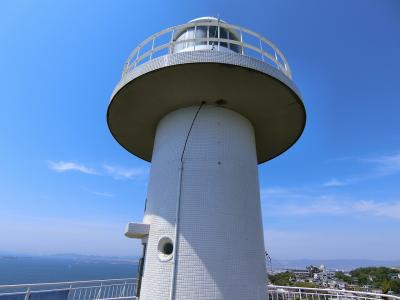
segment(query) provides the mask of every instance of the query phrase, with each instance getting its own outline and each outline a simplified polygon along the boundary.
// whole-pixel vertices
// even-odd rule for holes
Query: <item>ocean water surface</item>
[[[94,280],[103,279],[134,278],[137,272],[137,260],[133,259],[109,258],[105,258],[78,256],[56,256],[34,257],[0,256],[0,285],[9,284],[40,283],[50,282],[69,281]]]

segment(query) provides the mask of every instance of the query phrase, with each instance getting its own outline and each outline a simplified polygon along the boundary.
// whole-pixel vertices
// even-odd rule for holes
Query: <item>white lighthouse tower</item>
[[[143,222],[129,223],[126,236],[141,239],[144,247],[139,275],[137,294],[141,300],[174,299],[266,299],[266,272],[257,165],[276,157],[294,144],[304,129],[306,117],[300,94],[292,81],[290,68],[283,54],[269,40],[247,29],[229,24],[212,17],[194,19],[186,24],[166,29],[148,38],[135,49],[124,66],[122,78],[113,92],[107,115],[108,126],[115,139],[128,151],[141,158],[152,162],[146,204]]]

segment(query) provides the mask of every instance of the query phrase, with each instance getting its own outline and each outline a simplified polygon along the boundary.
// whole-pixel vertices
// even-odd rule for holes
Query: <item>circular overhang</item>
[[[151,161],[153,146],[157,124],[165,115],[177,109],[194,105],[198,105],[204,101],[208,104],[219,105],[223,102],[223,107],[230,109],[247,118],[253,125],[255,132],[258,162],[263,163],[281,154],[293,145],[301,135],[304,129],[306,120],[306,112],[299,93],[291,80],[275,68],[259,60],[234,53],[229,53],[210,51],[195,51],[171,54],[156,58],[134,69],[124,77],[114,90],[107,113],[107,120],[110,131],[116,140],[127,150],[133,154],[147,161]]]

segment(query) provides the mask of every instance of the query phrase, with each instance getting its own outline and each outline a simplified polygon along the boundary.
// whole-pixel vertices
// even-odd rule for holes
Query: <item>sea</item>
[[[137,274],[138,264],[138,257],[112,257],[90,256],[71,254],[66,254],[42,256],[0,255],[0,285],[13,284],[42,283],[69,281],[77,281],[126,278],[135,278]],[[286,260],[272,259],[272,270],[277,271],[292,268],[304,268],[310,265],[320,266],[322,263],[329,270],[339,270],[348,271],[359,267],[376,266],[400,267],[400,260],[390,261],[366,260],[322,260],[314,259]]]
[[[42,283],[68,281],[76,281],[125,278],[135,278],[137,273],[138,263],[136,258],[120,258],[71,255],[56,255],[52,256],[0,256],[0,285],[13,284]]]

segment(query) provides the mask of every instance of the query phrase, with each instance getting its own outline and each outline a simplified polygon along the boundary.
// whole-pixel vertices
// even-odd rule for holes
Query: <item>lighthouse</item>
[[[113,91],[107,113],[108,126],[115,139],[128,151],[151,164],[144,218],[141,222],[128,223],[125,236],[142,240],[143,248],[136,293],[141,300],[204,299],[267,299],[264,242],[259,190],[258,165],[274,158],[290,148],[302,134],[307,119],[300,93],[293,82],[290,68],[284,55],[271,41],[248,29],[211,17],[203,17],[178,26],[165,29],[151,36],[136,47],[125,63],[121,79]]]

